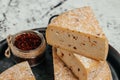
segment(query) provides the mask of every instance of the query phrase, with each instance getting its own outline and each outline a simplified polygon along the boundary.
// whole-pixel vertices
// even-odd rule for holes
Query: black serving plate
[[[32,68],[32,70],[36,78],[36,80],[54,80],[54,71],[53,66],[52,53],[51,46],[47,45],[47,47],[45,53],[45,58],[43,62],[37,66]],[[109,45],[109,52],[107,60],[109,64],[112,74],[113,80],[120,80],[120,55],[113,47]],[[4,53],[8,45],[7,44],[6,40],[4,40],[0,42],[0,73],[12,66],[16,64],[14,62],[10,57],[9,59],[4,56]],[[46,28],[38,28],[36,29],[32,29],[38,31],[44,34],[45,37],[45,32]]]

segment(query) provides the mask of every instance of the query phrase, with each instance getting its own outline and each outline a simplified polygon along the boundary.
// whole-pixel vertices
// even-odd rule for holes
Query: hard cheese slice
[[[71,72],[66,66],[60,59],[57,55],[55,49],[53,49],[53,58],[54,72],[54,80],[78,80]]]
[[[73,73],[80,79],[78,80],[94,80],[94,78],[97,80],[97,78],[95,78],[100,72],[105,65],[106,65],[106,61],[98,61],[82,56],[75,53],[70,52],[63,49],[57,48],[57,54],[60,58],[68,67],[69,68],[70,68]],[[105,80],[104,78],[100,78],[99,76],[100,79]],[[110,75],[110,73],[107,74]],[[107,79],[110,80],[112,79]],[[102,75],[101,73],[100,75]]]
[[[60,15],[53,20],[48,26],[46,32],[46,38],[48,43],[53,46],[60,47],[67,50],[76,52],[77,53],[85,56],[88,57],[99,60],[105,60],[107,56],[108,52],[108,41],[105,35],[99,25],[98,22],[95,17],[90,7],[83,7],[74,10],[68,11]]]
[[[36,80],[34,76],[28,63],[29,62],[24,62],[20,63],[8,69],[2,73],[0,75],[0,80]]]

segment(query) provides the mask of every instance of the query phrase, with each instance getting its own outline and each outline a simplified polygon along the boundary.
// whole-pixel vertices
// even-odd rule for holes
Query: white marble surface
[[[0,40],[2,40],[7,37],[8,34],[13,34],[23,30],[26,30],[35,28],[46,27],[48,23],[48,19],[53,15],[61,13],[65,11],[84,6],[91,6],[93,9],[95,14],[109,41],[109,45],[110,43],[116,50],[120,52],[120,0],[99,0],[101,1],[95,0],[0,0]]]

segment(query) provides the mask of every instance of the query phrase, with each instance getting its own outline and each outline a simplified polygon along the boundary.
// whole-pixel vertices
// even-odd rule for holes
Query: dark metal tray
[[[47,47],[45,53],[45,58],[43,62],[37,66],[32,68],[32,70],[36,78],[36,80],[54,80],[54,73],[53,66],[52,53],[51,46],[47,45]],[[120,80],[120,55],[113,47],[109,45],[109,52],[107,60],[109,64],[112,74],[113,80]],[[14,61],[11,60],[13,59],[9,59],[4,56],[4,53],[8,45],[7,44],[6,40],[4,40],[0,42],[0,73],[12,66],[15,65]],[[32,29],[38,31],[44,34],[45,37],[45,32],[46,28],[38,28],[36,29]]]

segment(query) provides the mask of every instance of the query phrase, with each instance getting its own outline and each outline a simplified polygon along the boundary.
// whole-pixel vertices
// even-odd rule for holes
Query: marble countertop
[[[110,43],[119,53],[120,51],[120,0],[99,0],[101,1],[95,0],[0,0],[0,41],[4,39],[9,35],[7,34],[13,34],[23,30],[33,29],[34,28],[47,27],[48,22],[49,18],[53,15],[62,13],[62,12],[76,8],[78,8],[84,6],[91,6],[95,14],[95,15],[99,21],[99,22],[105,33],[109,41],[109,45]]]

